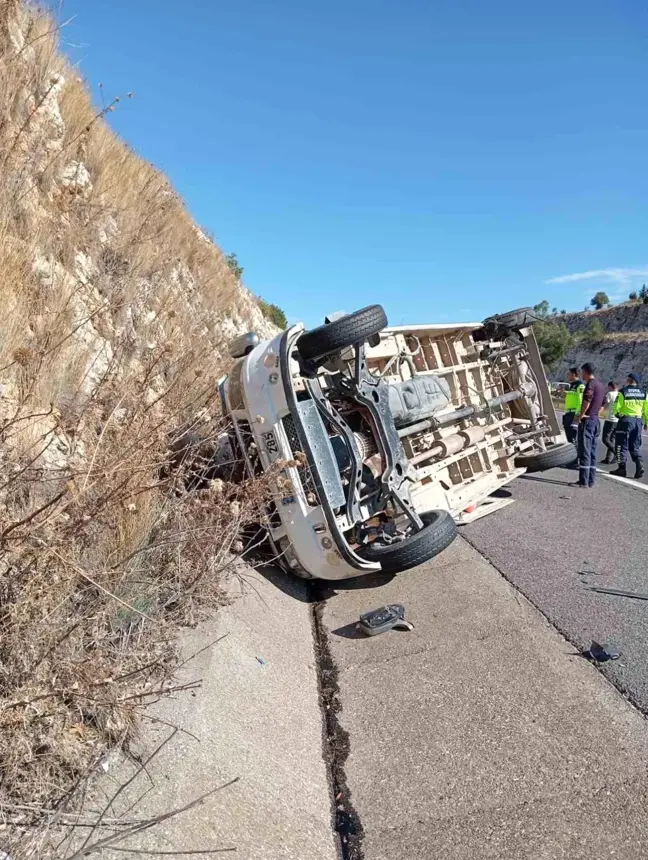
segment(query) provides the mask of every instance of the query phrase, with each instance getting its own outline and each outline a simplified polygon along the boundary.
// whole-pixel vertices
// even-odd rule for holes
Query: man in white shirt
[[[615,447],[615,435],[618,419],[614,413],[615,403],[618,393],[615,383],[611,380],[608,384],[608,390],[605,399],[602,415],[604,419],[602,438],[603,443],[607,449],[607,453],[603,463],[608,464],[612,464],[616,462]]]

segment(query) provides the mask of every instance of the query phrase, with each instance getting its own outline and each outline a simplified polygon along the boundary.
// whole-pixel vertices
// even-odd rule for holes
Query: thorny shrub
[[[218,578],[237,549],[242,524],[257,520],[267,489],[263,479],[237,486],[216,480],[197,492],[187,492],[184,474],[165,472],[170,440],[177,427],[195,426],[209,444],[222,430],[217,404],[222,319],[245,312],[238,305],[242,293],[217,247],[198,232],[163,175],[134,155],[110,130],[103,118],[116,102],[96,111],[76,73],[57,52],[56,28],[49,18],[10,0],[0,4],[0,500],[0,827],[15,814],[60,804],[112,745],[128,746],[145,703],[172,687],[173,633],[178,624],[193,623],[222,597]],[[82,173],[83,164],[92,183],[68,186],[61,177]]]

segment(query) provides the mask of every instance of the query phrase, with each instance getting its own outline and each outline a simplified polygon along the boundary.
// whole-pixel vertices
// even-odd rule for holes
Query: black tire
[[[364,342],[381,331],[387,324],[387,317],[381,305],[371,305],[344,316],[337,320],[306,332],[300,336],[297,342],[297,348],[303,359],[314,360],[337,353],[360,342]]]
[[[451,544],[457,535],[457,526],[451,515],[446,510],[434,510],[420,516],[425,526],[422,530],[398,543],[387,545],[375,541],[357,550],[357,554],[369,561],[379,562],[384,572],[397,573],[420,565],[439,554]]]
[[[577,456],[575,446],[571,443],[564,443],[548,447],[546,451],[539,451],[520,455],[515,458],[515,467],[525,467],[528,472],[535,472],[544,471],[553,468],[570,465],[576,460]]]
[[[538,315],[532,308],[527,307],[518,309],[501,314],[494,315],[484,320],[484,325],[488,326],[495,325],[501,328],[516,329],[531,325],[538,320]]]

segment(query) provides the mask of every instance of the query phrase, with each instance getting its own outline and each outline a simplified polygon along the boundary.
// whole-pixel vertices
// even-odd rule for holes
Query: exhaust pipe
[[[445,439],[441,440],[432,448],[426,451],[420,453],[411,458],[410,462],[415,465],[430,459],[438,457],[443,459],[454,454],[458,453],[462,450],[484,440],[486,433],[486,428],[479,426],[470,428],[457,434],[453,434]]]
[[[482,406],[464,406],[450,413],[444,414],[424,420],[398,430],[398,434],[400,438],[428,430],[434,430],[476,415],[482,415],[491,411],[506,403],[533,396],[535,392],[535,385],[531,383],[524,383],[519,389],[500,395],[488,401]]]

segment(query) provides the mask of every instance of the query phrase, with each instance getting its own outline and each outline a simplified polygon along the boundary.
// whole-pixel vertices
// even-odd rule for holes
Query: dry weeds
[[[0,826],[13,820],[17,810],[34,823],[44,809],[60,809],[110,746],[128,747],[144,704],[172,688],[174,628],[195,621],[221,599],[219,576],[228,563],[243,522],[255,519],[266,492],[263,482],[235,487],[215,482],[199,492],[186,493],[182,475],[162,478],[171,433],[180,426],[195,425],[206,439],[215,439],[222,430],[217,404],[222,319],[244,311],[243,294],[218,248],[198,231],[165,177],[116,138],[103,119],[118,101],[95,109],[76,71],[59,54],[52,19],[11,0],[0,0],[0,386]]]

